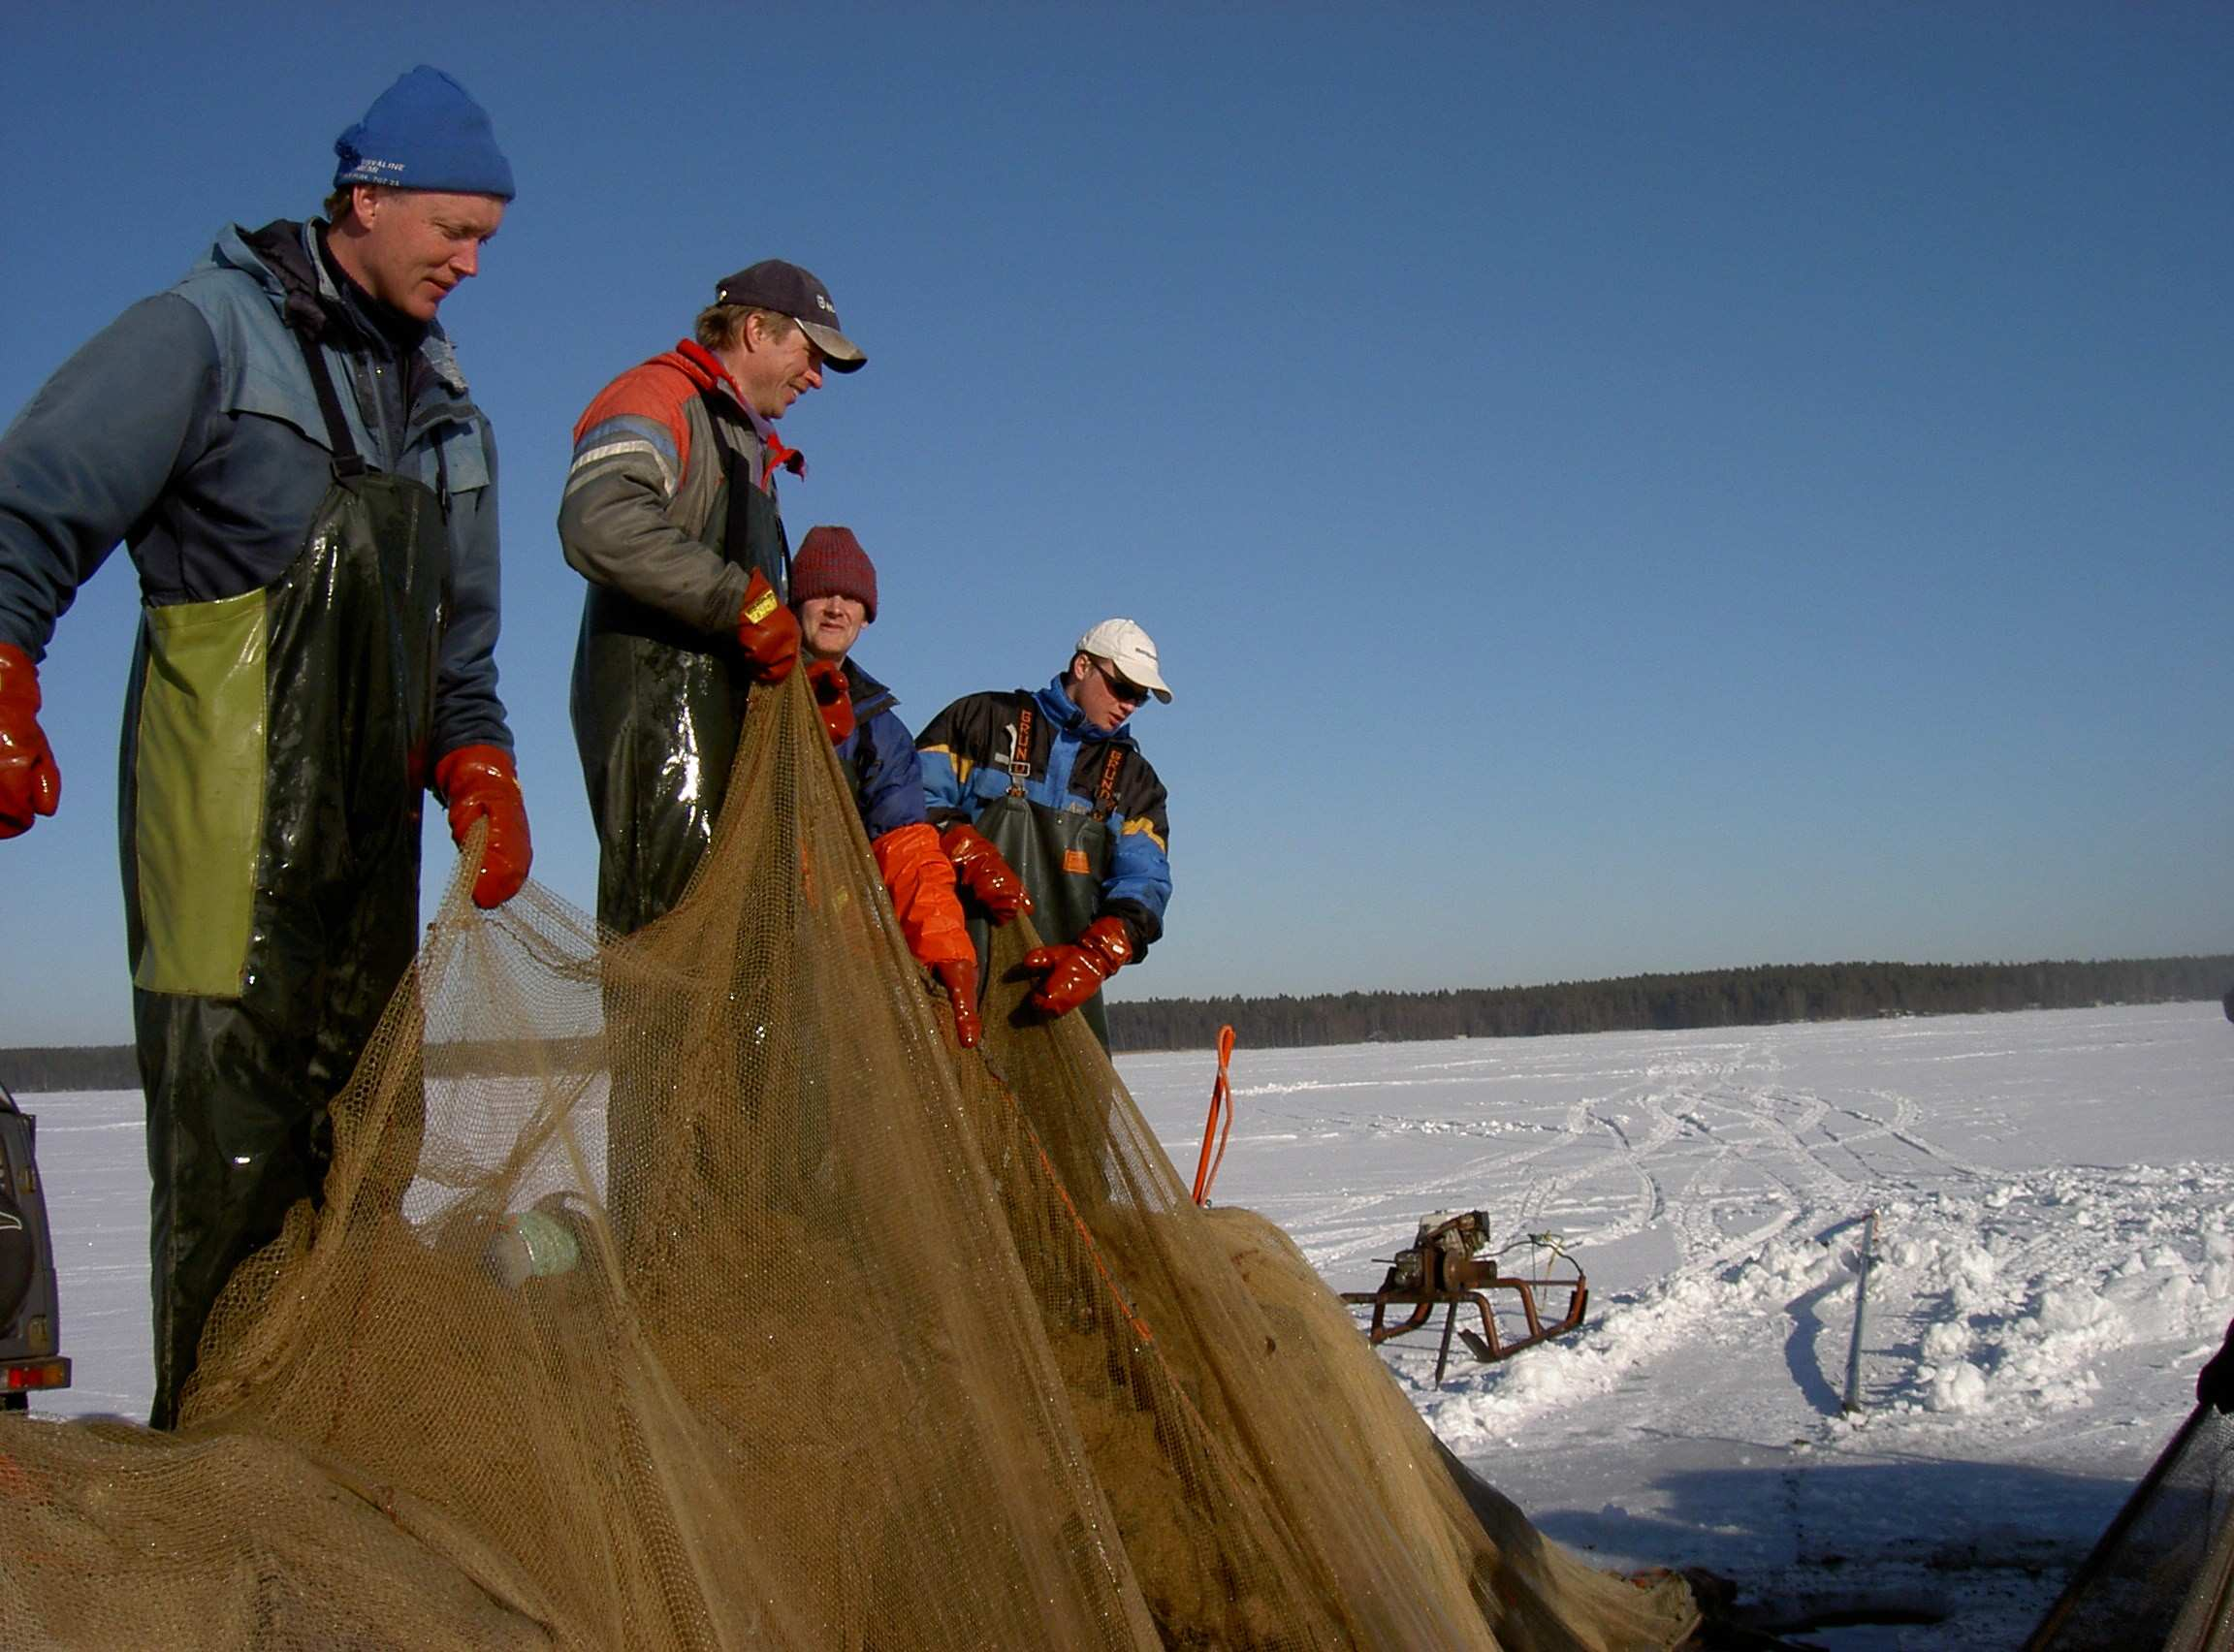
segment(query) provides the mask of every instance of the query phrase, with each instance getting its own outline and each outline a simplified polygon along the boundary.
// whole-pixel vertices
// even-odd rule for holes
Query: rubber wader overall
[[[238,1264],[275,1237],[296,1200],[320,1201],[333,1152],[330,1100],[346,1083],[417,946],[421,826],[433,690],[451,570],[442,496],[419,481],[369,469],[354,444],[320,346],[298,334],[327,429],[334,477],[294,561],[272,585],[229,598],[144,609],[126,709],[120,780],[120,836],[138,1049],[148,1109],[147,1147],[153,1182],[154,1426],[174,1427],[210,1309]]]
[[[1111,829],[1105,824],[1114,808],[1114,783],[1123,749],[1109,747],[1101,765],[1093,804],[1057,810],[1027,797],[1035,709],[1027,699],[1018,714],[1008,791],[986,806],[973,824],[1023,880],[1034,904],[1033,921],[1047,944],[1072,942],[1098,915],[1112,850]],[[981,980],[989,980],[991,922],[973,911],[967,923],[979,959]],[[1108,1043],[1106,1013],[1100,992],[1078,1009],[1106,1050]]]
[[[592,585],[588,594],[571,692],[571,714],[600,847],[597,911],[601,925],[626,936],[674,908],[713,840],[741,733],[751,683],[735,635],[709,635],[612,588]],[[701,540],[733,564],[761,572],[782,601],[787,598],[789,553],[776,499],[750,474],[758,440],[729,398],[709,390],[701,397],[720,442],[723,481]],[[647,1031],[629,1026],[622,1006],[609,997],[605,1009],[609,1063],[607,1207],[625,1260],[641,1255],[645,1181],[658,1157],[653,1137],[666,1112],[664,1096],[631,1081],[629,1049]]]

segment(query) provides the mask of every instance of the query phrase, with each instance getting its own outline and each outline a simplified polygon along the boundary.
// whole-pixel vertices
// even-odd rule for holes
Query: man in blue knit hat
[[[123,540],[139,571],[144,616],[128,694],[119,807],[130,961],[153,1183],[154,1423],[176,1424],[210,1310],[236,1264],[276,1236],[297,1200],[319,1201],[332,1149],[329,1102],[345,1082],[416,947],[422,794],[433,789],[460,842],[488,823],[473,899],[493,907],[521,888],[531,851],[493,655],[499,623],[495,447],[435,315],[495,233],[515,185],[484,110],[450,77],[423,66],[398,79],[341,137],[325,219],[231,228],[175,287],[133,306],[63,365],[0,438],[0,839],[25,832],[61,803],[60,767],[40,726],[37,663],[79,588]]]

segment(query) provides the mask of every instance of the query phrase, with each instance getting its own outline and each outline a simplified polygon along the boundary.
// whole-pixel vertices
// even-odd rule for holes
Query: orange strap
[[[1232,1112],[1228,1070],[1235,1040],[1234,1029],[1229,1024],[1221,1028],[1218,1039],[1218,1069],[1213,1088],[1193,1191],[1193,1200],[1198,1206],[1206,1205],[1211,1185],[1221,1164],[1232,1123]],[[1223,1130],[1219,1127],[1223,1113]]]

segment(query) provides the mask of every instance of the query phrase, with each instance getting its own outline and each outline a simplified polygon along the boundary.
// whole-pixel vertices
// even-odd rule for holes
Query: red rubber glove
[[[1125,921],[1111,914],[1094,920],[1073,943],[1039,947],[1027,954],[1022,963],[1026,969],[1043,976],[1031,998],[1032,1004],[1053,1017],[1074,1010],[1091,999],[1116,970],[1135,958],[1136,949]]]
[[[932,966],[933,972],[948,996],[958,1046],[966,1050],[975,1047],[981,1039],[982,1026],[976,1007],[978,969],[975,957],[940,961]]]
[[[738,640],[748,658],[748,669],[753,681],[771,683],[782,683],[794,667],[800,648],[800,630],[796,618],[780,601],[763,574],[753,571],[739,619]]]
[[[1031,912],[1035,905],[1021,879],[1006,863],[995,846],[970,824],[958,821],[941,834],[941,845],[954,867],[959,884],[966,887],[996,927],[1005,924],[1019,912]]]
[[[440,759],[435,770],[437,796],[445,802],[454,842],[463,847],[474,822],[486,816],[489,826],[482,865],[473,888],[474,905],[484,909],[495,908],[518,893],[528,874],[532,854],[527,818],[512,754],[499,747],[477,745],[457,748]]]
[[[814,658],[806,668],[806,675],[823,723],[834,746],[840,744],[855,730],[855,720],[848,683],[838,661]]]
[[[37,718],[42,700],[34,664],[24,651],[14,644],[0,644],[0,840],[28,832],[36,816],[53,816],[59,804],[60,777],[50,748]]]

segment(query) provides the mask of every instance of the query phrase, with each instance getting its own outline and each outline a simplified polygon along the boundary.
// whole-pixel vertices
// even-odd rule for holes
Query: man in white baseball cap
[[[1160,702],[1169,704],[1173,696],[1160,675],[1158,651],[1153,641],[1142,627],[1131,619],[1117,618],[1101,621],[1079,638],[1074,652],[1109,669],[1099,673],[1106,683],[1113,673],[1117,680],[1114,687],[1135,686],[1148,690]],[[1114,728],[1123,716],[1101,726]]]
[[[1115,617],[1081,634],[1066,666],[1043,689],[967,695],[934,717],[919,738],[929,815],[956,868],[982,967],[993,927],[1014,913],[1019,879],[1046,944],[1027,955],[1026,966],[1040,977],[1031,1001],[1049,1016],[1080,1009],[1106,1046],[1108,1031],[1100,994],[1102,983],[1160,937],[1171,890],[1165,789],[1129,731],[1130,717],[1150,700],[1171,702],[1154,640],[1132,619]]]

